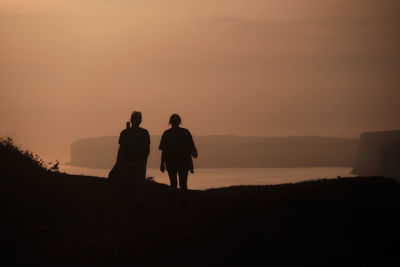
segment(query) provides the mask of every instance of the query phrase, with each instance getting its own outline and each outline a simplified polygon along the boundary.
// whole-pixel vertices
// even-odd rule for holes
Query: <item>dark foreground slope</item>
[[[152,266],[156,265],[171,266],[277,266],[291,264],[298,266],[318,265],[323,266],[398,266],[400,211],[400,185],[392,180],[377,177],[367,178],[345,178],[272,186],[231,187],[204,191],[189,191],[186,196],[171,193],[167,186],[151,182],[147,183],[146,205],[143,214],[130,216],[119,207],[106,179],[50,173],[25,177],[1,177],[1,206],[2,216],[1,225],[2,263],[47,266]]]

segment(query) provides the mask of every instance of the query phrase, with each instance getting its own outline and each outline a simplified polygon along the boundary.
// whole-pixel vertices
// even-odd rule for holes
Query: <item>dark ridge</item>
[[[400,185],[393,180],[377,177],[344,178],[273,186],[240,186],[199,191],[190,191],[185,195],[170,192],[168,186],[149,181],[146,185],[146,199],[143,213],[131,215],[121,208],[106,179],[51,173],[37,177],[10,179],[3,177],[1,185],[2,220],[0,224],[3,243],[3,259],[13,265],[68,266],[74,265],[105,266],[125,265],[158,266],[191,262],[190,266],[225,266],[285,265],[307,266],[311,264],[334,266],[395,266],[399,261],[397,256],[400,216]]]
[[[141,213],[132,214],[123,209],[107,179],[85,176],[79,176],[45,171],[41,172],[9,172],[1,176],[0,187],[2,218],[1,222],[2,266],[207,266],[399,266],[398,248],[400,217],[400,184],[389,178],[373,177],[339,178],[269,186],[238,186],[200,191],[190,190],[185,194],[170,191],[167,185],[159,184],[148,178],[146,185],[145,207]]]

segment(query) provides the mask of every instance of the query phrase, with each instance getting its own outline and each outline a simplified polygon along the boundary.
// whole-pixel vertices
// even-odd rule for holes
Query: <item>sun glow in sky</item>
[[[184,126],[190,129],[194,135],[221,134],[283,136],[292,135],[313,135],[357,137],[362,131],[399,129],[400,97],[400,10],[397,0],[374,1],[370,0],[207,0],[203,1],[125,0],[35,0],[0,0],[0,135],[12,135],[21,143],[43,155],[56,155],[61,151],[67,151],[70,143],[78,138],[119,134],[133,109],[143,111],[143,126],[153,134],[159,134],[166,128],[169,115],[175,112],[182,115]]]

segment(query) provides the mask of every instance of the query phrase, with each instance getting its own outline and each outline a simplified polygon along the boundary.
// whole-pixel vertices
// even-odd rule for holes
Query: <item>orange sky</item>
[[[119,134],[132,110],[143,111],[143,125],[153,134],[160,134],[166,128],[169,115],[176,112],[182,115],[184,124],[194,135],[221,134],[283,136],[292,135],[313,135],[357,137],[362,131],[400,129],[400,19],[400,8],[397,0],[205,0],[201,1],[107,0],[0,0],[0,135],[12,135],[21,143],[43,156],[58,156],[68,150],[71,142],[78,138]]]

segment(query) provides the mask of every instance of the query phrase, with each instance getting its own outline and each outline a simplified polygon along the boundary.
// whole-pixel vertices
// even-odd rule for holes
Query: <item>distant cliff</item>
[[[370,132],[361,134],[360,139],[360,143],[358,159],[353,170],[354,173],[364,176],[372,176],[377,175],[398,178],[400,178],[400,131],[387,131],[383,132]]]
[[[216,135],[214,136],[198,136],[194,137],[195,142],[199,152],[199,158],[194,161],[195,167],[214,168],[246,168],[279,167],[333,167],[337,166],[348,167],[353,167],[355,162],[358,150],[358,140],[352,139],[347,139],[323,137],[245,137],[229,135]],[[111,168],[115,162],[118,146],[118,138],[113,136],[81,139],[74,142],[71,146],[71,165],[95,168]],[[160,136],[151,136],[151,151],[148,163],[149,167],[159,167],[160,159],[160,153],[158,146],[160,140]]]

